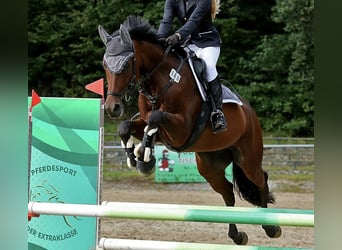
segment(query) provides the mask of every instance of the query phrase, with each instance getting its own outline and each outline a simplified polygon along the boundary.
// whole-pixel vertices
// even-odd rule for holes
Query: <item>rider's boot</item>
[[[219,76],[216,77],[216,78],[208,83],[209,87],[209,89],[213,98],[215,106],[213,107],[212,108],[212,112],[210,118],[212,126],[213,133],[215,134],[223,132],[227,130],[227,123],[225,119],[224,115],[222,111],[222,104],[223,106],[222,99],[223,101],[222,92],[222,88],[221,84],[219,80]]]

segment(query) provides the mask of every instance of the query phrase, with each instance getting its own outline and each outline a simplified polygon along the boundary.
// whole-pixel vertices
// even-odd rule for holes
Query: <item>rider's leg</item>
[[[216,78],[208,83],[210,91],[214,100],[214,105],[210,118],[212,125],[213,132],[214,134],[226,131],[227,129],[227,124],[224,115],[222,111],[222,104],[223,106],[222,99],[223,101],[222,92],[222,87],[219,80],[219,76],[216,77]]]
[[[222,111],[222,104],[223,106],[222,99],[223,101],[222,92],[222,88],[216,67],[216,64],[219,57],[220,51],[220,47],[208,47],[206,48],[201,48],[198,52],[199,56],[205,61],[206,65],[206,73],[209,91],[213,99],[212,108],[212,113],[210,118],[212,125],[213,133],[219,133],[225,131],[227,128],[227,124],[224,115]]]

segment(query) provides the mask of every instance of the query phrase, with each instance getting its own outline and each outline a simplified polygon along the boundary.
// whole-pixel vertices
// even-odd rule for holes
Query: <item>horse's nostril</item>
[[[120,104],[115,104],[113,110],[113,112],[119,111],[120,109]]]

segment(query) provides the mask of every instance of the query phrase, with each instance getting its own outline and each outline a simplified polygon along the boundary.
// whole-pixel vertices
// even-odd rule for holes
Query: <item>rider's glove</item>
[[[180,34],[176,32],[176,33],[170,36],[166,39],[166,43],[169,45],[173,46],[177,44],[181,41],[181,36]]]

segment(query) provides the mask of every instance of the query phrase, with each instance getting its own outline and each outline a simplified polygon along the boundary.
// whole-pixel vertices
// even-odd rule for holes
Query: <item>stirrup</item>
[[[215,134],[223,132],[227,130],[227,124],[225,119],[224,116],[223,112],[220,110],[216,110],[212,112],[210,117],[213,133]]]

